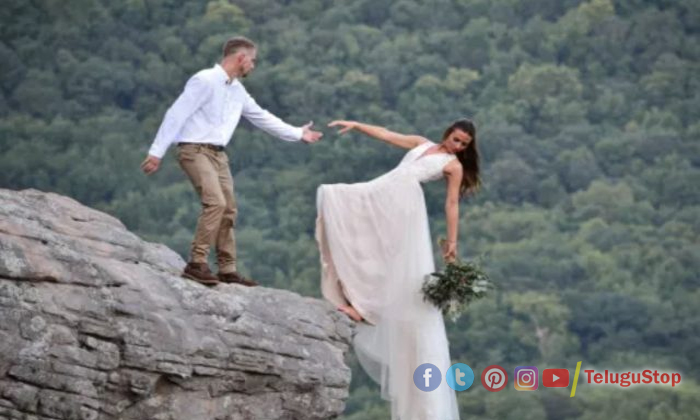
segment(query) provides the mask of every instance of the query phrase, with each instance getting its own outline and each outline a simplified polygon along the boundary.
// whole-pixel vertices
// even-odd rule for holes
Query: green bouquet
[[[440,309],[445,317],[449,317],[454,321],[464,312],[471,301],[485,296],[488,290],[494,288],[488,276],[476,262],[464,262],[457,260],[446,265],[444,271],[432,273],[425,281],[422,287],[424,295],[424,300],[433,304]]]

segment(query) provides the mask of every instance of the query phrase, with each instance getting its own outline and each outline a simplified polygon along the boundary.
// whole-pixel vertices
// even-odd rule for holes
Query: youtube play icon
[[[542,382],[545,387],[568,387],[569,383],[569,371],[566,369],[545,369],[542,374]]]

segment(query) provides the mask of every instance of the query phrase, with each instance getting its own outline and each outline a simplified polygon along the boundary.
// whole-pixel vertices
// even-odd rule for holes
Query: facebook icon
[[[415,384],[417,388],[423,391],[428,392],[435,390],[440,384],[442,380],[442,375],[438,367],[429,363],[424,363],[417,367],[413,375],[414,384]]]

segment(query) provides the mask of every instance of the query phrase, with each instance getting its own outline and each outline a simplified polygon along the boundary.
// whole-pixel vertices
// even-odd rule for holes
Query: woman
[[[447,196],[445,206],[447,221],[447,241],[443,248],[443,259],[453,261],[457,254],[458,199],[479,187],[479,155],[477,149],[475,127],[471,121],[463,119],[455,122],[446,129],[441,142],[436,144],[420,136],[399,134],[380,127],[352,121],[334,121],[328,126],[339,127],[340,134],[355,130],[393,145],[410,150],[395,169],[369,182],[353,184],[320,185],[317,194],[318,214],[316,236],[321,254],[323,295],[351,318],[359,322],[353,345],[361,364],[371,377],[381,385],[382,396],[392,402],[392,419],[450,420],[459,418],[455,394],[444,381],[436,390],[429,392],[420,391],[413,383],[413,372],[422,363],[433,363],[445,374],[450,365],[449,349],[442,317],[438,309],[423,300],[421,289],[424,279],[435,270],[427,213],[420,183],[445,177],[447,181]]]

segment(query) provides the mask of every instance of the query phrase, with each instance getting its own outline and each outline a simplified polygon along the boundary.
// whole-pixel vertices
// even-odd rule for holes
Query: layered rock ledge
[[[178,276],[185,264],[178,254],[164,246],[143,241],[117,219],[63,196],[31,190],[15,191],[0,189],[0,419],[50,419],[199,420],[330,419],[342,414],[351,376],[344,360],[352,332],[350,322],[327,303],[283,290],[225,285],[207,288]]]

